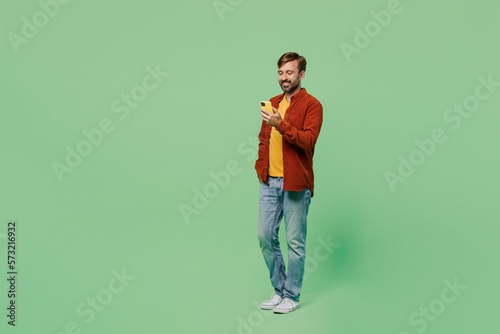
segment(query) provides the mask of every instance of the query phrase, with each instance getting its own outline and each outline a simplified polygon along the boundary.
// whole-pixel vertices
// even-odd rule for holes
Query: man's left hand
[[[263,121],[271,126],[276,127],[280,124],[281,120],[281,116],[279,112],[276,108],[272,107],[274,114],[269,113],[269,112],[262,108],[261,109],[261,114]]]

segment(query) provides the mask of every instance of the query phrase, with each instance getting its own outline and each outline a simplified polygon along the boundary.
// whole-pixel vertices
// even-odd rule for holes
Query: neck
[[[287,92],[285,93],[285,97],[288,103],[289,102],[290,102],[291,97],[297,93],[297,92],[301,90],[301,85],[299,85],[295,90],[291,92]]]

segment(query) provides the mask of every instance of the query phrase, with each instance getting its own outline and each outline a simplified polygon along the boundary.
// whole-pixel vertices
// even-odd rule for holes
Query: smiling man
[[[270,99],[274,113],[272,114],[261,108],[262,123],[259,135],[259,146],[258,157],[255,166],[260,185],[258,237],[263,256],[270,273],[271,284],[274,288],[274,295],[260,306],[264,309],[273,309],[275,313],[288,313],[298,308],[305,264],[305,247],[308,209],[314,190],[313,160],[314,148],[322,125],[323,111],[321,103],[301,87],[301,81],[304,77],[306,68],[306,58],[293,52],[283,54],[278,61],[278,80],[283,93]],[[286,270],[280,247],[278,232],[282,218],[284,219],[288,249],[288,265]]]

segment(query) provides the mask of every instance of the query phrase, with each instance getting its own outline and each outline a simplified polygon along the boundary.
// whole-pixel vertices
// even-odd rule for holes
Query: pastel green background
[[[5,278],[0,283],[1,333],[62,333],[67,323],[76,322],[81,333],[395,333],[496,333],[500,328],[498,316],[499,283],[499,122],[500,89],[492,94],[456,129],[442,119],[446,110],[473,94],[481,76],[499,81],[500,2],[489,0],[401,1],[402,11],[348,63],[339,46],[342,42],[354,44],[355,30],[373,20],[370,12],[387,8],[388,1],[235,1],[220,19],[211,1],[70,1],[15,54],[7,34],[21,34],[23,16],[29,18],[42,9],[36,0],[1,4],[0,105],[1,110],[0,247],[5,254],[7,221],[18,220],[18,315],[16,328],[6,325],[7,287]],[[276,60],[287,50],[305,55],[309,65],[302,85],[324,105],[324,123],[316,147],[314,163],[316,186],[308,217],[308,277],[304,281],[300,309],[288,315],[262,314],[253,303],[268,299],[272,290],[256,236],[258,183],[254,168],[256,139],[261,123],[258,102],[278,94]],[[53,161],[64,163],[67,145],[73,148],[85,138],[81,131],[95,128],[107,117],[115,128],[61,183],[52,168]],[[397,173],[399,155],[407,158],[417,147],[414,141],[429,138],[434,128],[442,128],[447,137],[413,174],[391,191],[383,175],[387,171]],[[123,121],[111,110],[111,102],[141,84],[149,66],[170,73]],[[240,169],[187,224],[180,212],[181,204],[193,206],[194,193],[212,182],[210,173],[223,171],[232,160]],[[447,280],[456,280],[467,289],[424,329],[411,324],[408,317],[439,298]],[[80,304],[106,290],[115,270],[135,277],[89,322],[76,311]],[[313,255],[328,238],[338,245],[323,261]],[[6,255],[1,255],[2,276],[6,277]]]

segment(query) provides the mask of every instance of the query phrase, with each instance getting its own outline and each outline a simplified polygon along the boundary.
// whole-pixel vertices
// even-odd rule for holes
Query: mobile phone
[[[263,108],[267,111],[272,114],[274,114],[273,109],[272,111],[272,106],[270,101],[261,101],[260,103],[262,108]]]

